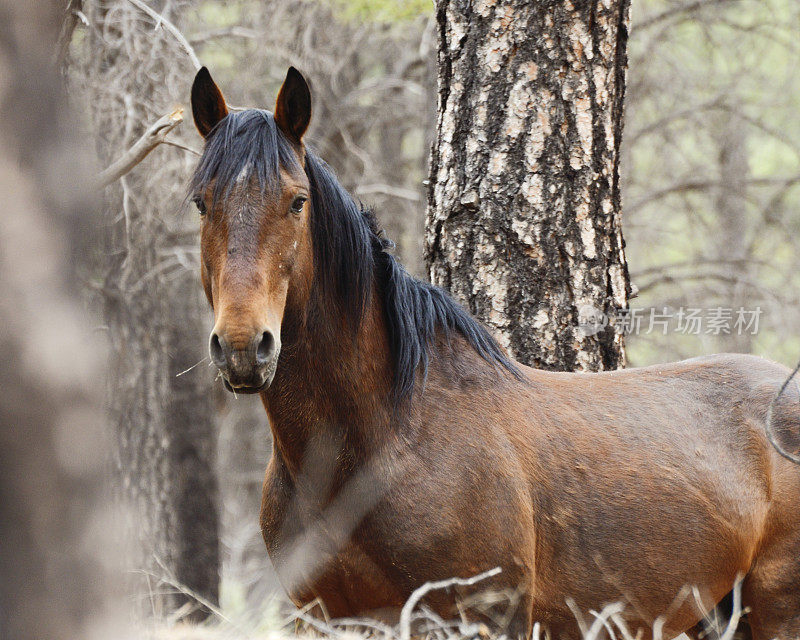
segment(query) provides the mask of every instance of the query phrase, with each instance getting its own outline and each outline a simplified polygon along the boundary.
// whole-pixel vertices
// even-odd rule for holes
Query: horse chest
[[[290,487],[268,475],[262,500],[261,525],[268,552],[281,582],[295,605],[303,606],[316,599],[323,601],[326,615],[337,617],[370,614],[383,618],[382,611],[401,606],[407,593],[397,585],[406,583],[387,559],[391,554],[376,553],[376,546],[366,541],[370,537],[379,537],[378,547],[385,550],[393,544],[391,538],[372,534],[357,506],[337,504],[336,500],[322,508],[305,499]]]
[[[262,503],[262,529],[269,553],[283,586],[297,605],[301,606],[318,598],[325,603],[326,612],[331,616],[378,615],[389,610],[398,611],[413,590],[425,582],[458,576],[467,577],[498,566],[503,567],[503,581],[516,586],[524,581],[528,555],[533,546],[528,529],[493,511],[493,505],[502,505],[518,515],[523,512],[517,499],[520,494],[504,482],[486,481],[477,489],[466,480],[448,483],[438,476],[422,481],[419,474],[397,475],[394,482],[377,496],[368,493],[349,495],[347,486],[321,509],[318,502],[302,495],[282,470],[274,466],[268,471]],[[452,615],[450,598],[440,606],[441,615]],[[436,485],[436,492],[426,491],[429,484]],[[473,509],[475,502],[485,507],[479,510]]]

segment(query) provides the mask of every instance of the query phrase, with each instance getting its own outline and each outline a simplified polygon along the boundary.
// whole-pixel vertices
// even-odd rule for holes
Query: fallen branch
[[[589,612],[595,617],[595,619],[584,638],[584,640],[597,640],[604,628],[608,633],[608,637],[612,638],[616,637],[610,624],[609,620],[622,613],[624,609],[624,605],[618,601],[605,606],[599,614],[593,610]]]
[[[743,576],[739,573],[733,591],[733,604],[731,617],[725,630],[722,636],[720,636],[720,640],[733,640],[735,634],[742,614],[741,601],[741,583]]]
[[[164,142],[167,135],[183,121],[183,109],[177,109],[162,117],[147,129],[141,137],[119,158],[97,176],[95,188],[102,189],[125,175],[144,159],[155,147]]]
[[[399,623],[400,640],[410,640],[411,636],[411,615],[416,604],[430,591],[447,588],[454,586],[471,586],[478,582],[501,573],[501,567],[497,567],[472,577],[464,579],[460,578],[454,578],[438,581],[427,582],[412,592],[401,611]]]

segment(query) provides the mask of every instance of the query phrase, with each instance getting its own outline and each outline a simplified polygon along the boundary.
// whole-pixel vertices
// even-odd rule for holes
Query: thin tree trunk
[[[436,0],[439,35],[439,109],[437,137],[432,150],[427,223],[426,258],[432,282],[446,288],[489,326],[514,357],[530,365],[554,369],[610,370],[625,365],[622,335],[610,326],[596,333],[579,329],[579,312],[597,309],[615,322],[618,312],[627,308],[629,282],[622,235],[618,167],[627,59],[629,0],[566,1],[480,0],[473,3]]]
[[[178,213],[188,168],[181,165],[184,157],[161,145],[124,177],[105,189],[106,218],[104,300],[111,350],[112,374],[108,381],[111,411],[116,430],[116,458],[121,498],[132,505],[133,568],[148,575],[140,600],[145,610],[159,615],[173,611],[187,602],[197,604],[193,596],[180,593],[174,582],[211,602],[218,601],[219,571],[215,413],[212,404],[212,375],[205,364],[207,333],[202,324],[206,314],[196,272],[182,268],[175,246],[196,243],[196,218]],[[178,78],[192,78],[194,69],[169,32],[152,30],[152,19],[129,2],[85,0],[84,6],[95,29],[89,32],[83,52],[93,127],[102,164],[107,167],[137,140],[151,123],[184,97],[171,94]],[[171,3],[152,2],[147,5],[160,11]],[[191,617],[202,617],[206,611],[198,605]],[[110,34],[103,43],[96,34]]]
[[[747,151],[747,124],[734,110],[722,112],[720,126],[715,139],[718,149],[719,188],[715,203],[717,222],[719,232],[716,247],[717,257],[723,262],[731,283],[722,299],[733,312],[730,333],[723,333],[718,337],[719,351],[749,353],[752,349],[752,335],[735,327],[736,311],[745,304],[747,299],[745,285],[737,280],[747,273],[752,256],[748,255],[747,186],[751,175]]]

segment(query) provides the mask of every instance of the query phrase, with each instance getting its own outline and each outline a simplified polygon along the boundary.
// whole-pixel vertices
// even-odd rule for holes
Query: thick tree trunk
[[[455,0],[436,0],[439,35],[439,109],[437,138],[432,150],[426,245],[426,258],[432,282],[447,289],[489,327],[515,358],[533,366],[555,369],[609,370],[625,365],[622,335],[611,326],[627,304],[629,285],[622,234],[618,167],[627,59],[629,0],[577,0],[573,1],[481,0],[469,4]],[[594,308],[610,317],[611,325],[598,332],[579,329],[579,312]]]
[[[3,195],[3,211],[0,217],[0,350],[3,356],[0,362],[0,638],[18,640],[73,640],[93,637],[89,630],[103,624],[111,581],[103,561],[109,558],[105,546],[113,537],[103,492],[106,481],[106,423],[102,404],[103,350],[95,329],[98,322],[85,312],[79,285],[88,254],[96,241],[97,220],[92,200],[86,196],[82,143],[68,125],[71,118],[53,62],[64,2],[0,0],[0,191]],[[118,622],[114,629],[125,635]]]

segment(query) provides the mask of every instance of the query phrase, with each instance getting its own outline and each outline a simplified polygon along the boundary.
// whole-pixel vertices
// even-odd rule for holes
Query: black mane
[[[394,367],[394,391],[396,400],[409,399],[413,392],[416,373],[420,367],[425,374],[438,327],[447,336],[456,331],[486,360],[516,373],[516,368],[484,327],[459,306],[441,289],[412,277],[388,250],[393,244],[379,232],[373,212],[360,206],[340,184],[329,166],[313,152],[306,151],[305,170],[311,186],[311,230],[314,256],[315,284],[322,299],[335,298],[356,327],[361,322],[375,282],[384,307]],[[255,177],[264,192],[278,187],[281,169],[300,170],[293,147],[277,127],[271,113],[259,109],[231,113],[218,124],[208,137],[203,155],[191,181],[191,194],[201,193],[214,180],[213,199],[225,197],[241,173]]]

